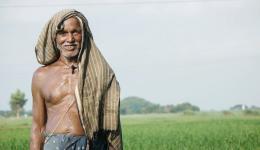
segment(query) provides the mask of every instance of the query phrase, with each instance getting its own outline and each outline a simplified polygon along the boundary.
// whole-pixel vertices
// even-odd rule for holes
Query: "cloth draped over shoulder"
[[[92,34],[89,28],[87,19],[79,12],[75,10],[71,9],[67,9],[61,11],[57,13],[47,22],[39,36],[39,38],[35,48],[36,56],[39,63],[43,65],[48,65],[58,60],[60,55],[55,42],[56,34],[61,27],[62,22],[68,18],[73,17],[73,16],[79,19],[82,27],[82,44],[81,49],[78,56],[79,74],[79,81],[75,91],[75,94],[77,98],[77,103],[79,111],[82,124],[86,135],[92,140],[96,132],[101,131],[105,131],[118,132],[120,129],[120,135],[121,133],[119,115],[119,109],[120,89],[119,84],[117,80],[113,71],[102,55],[97,47],[94,42]],[[118,139],[112,142],[118,143],[122,139]]]

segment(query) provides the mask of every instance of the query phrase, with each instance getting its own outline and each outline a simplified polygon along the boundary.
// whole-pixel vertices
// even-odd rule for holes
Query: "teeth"
[[[77,46],[66,46],[67,49],[73,49]]]

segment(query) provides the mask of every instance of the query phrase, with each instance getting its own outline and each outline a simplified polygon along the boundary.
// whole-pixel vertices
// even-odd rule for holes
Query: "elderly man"
[[[81,13],[75,10],[62,10],[53,16],[44,27],[40,35],[35,49],[37,59],[40,64],[44,65],[36,70],[33,76],[32,83],[33,109],[33,114],[30,149],[35,150],[43,149],[47,150],[82,149],[95,149],[99,150],[108,149],[123,149],[119,113],[119,86],[114,73],[94,43],[93,38],[86,19]]]

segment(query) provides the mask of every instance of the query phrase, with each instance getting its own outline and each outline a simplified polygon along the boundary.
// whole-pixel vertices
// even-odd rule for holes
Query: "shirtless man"
[[[75,16],[67,18],[61,22],[62,29],[56,31],[55,42],[56,46],[59,51],[59,58],[54,62],[48,65],[38,68],[33,75],[32,84],[33,108],[33,116],[31,134],[30,150],[35,150],[46,149],[44,150],[65,149],[86,149],[88,143],[88,139],[85,133],[81,120],[75,94],[75,88],[79,80],[78,56],[82,46],[83,35],[82,26],[79,19]],[[109,145],[113,145],[113,139],[108,141],[108,143],[112,141]],[[116,149],[122,149],[122,145],[120,148],[113,148]],[[121,133],[117,135],[121,135]]]
[[[52,132],[56,133],[75,135],[80,136],[84,135],[84,131],[81,125],[77,107],[74,93],[77,80],[78,71],[77,70],[77,57],[81,44],[82,37],[81,34],[81,28],[79,23],[77,19],[73,17],[68,19],[64,21],[64,30],[57,33],[56,41],[60,51],[60,58],[54,63],[45,67],[39,67],[34,74],[32,81],[33,109],[33,117],[32,138],[31,149],[40,149],[43,141],[41,133],[45,132],[51,134]],[[57,125],[57,121],[60,121],[61,123]],[[74,103],[69,106],[70,103]],[[60,115],[64,113],[64,116]]]

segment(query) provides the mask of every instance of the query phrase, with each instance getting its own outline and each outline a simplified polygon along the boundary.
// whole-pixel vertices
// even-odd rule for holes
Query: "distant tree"
[[[25,94],[21,91],[18,89],[13,93],[12,92],[10,102],[11,110],[15,113],[17,118],[21,117],[20,116],[20,113],[23,109],[24,106],[27,101],[27,99],[25,99]]]
[[[242,104],[238,104],[236,105],[231,107],[230,110],[233,111],[240,111],[248,109],[248,106]]]
[[[197,106],[195,106],[187,102],[179,104],[178,104],[174,107],[171,108],[170,112],[174,112],[174,113],[178,112],[191,111],[195,111],[193,112],[198,111],[200,111],[200,108]]]
[[[10,117],[12,114],[12,112],[8,110],[4,111],[5,110],[0,110],[0,117]]]
[[[250,109],[253,110],[260,110],[260,107],[253,105],[252,105]]]
[[[142,98],[138,97],[137,97],[131,96],[133,97],[128,97],[122,100],[120,105],[120,113],[123,114],[138,114],[151,113],[155,113],[160,111],[160,105],[158,104],[154,104]]]
[[[132,97],[128,97],[122,100],[120,104],[120,113],[123,114],[137,114],[156,113],[171,113],[186,112],[186,114],[194,114],[194,112],[199,111],[200,111],[200,108],[189,103],[184,103],[176,105],[172,105],[160,106],[162,105],[152,103],[142,98],[133,96]]]

